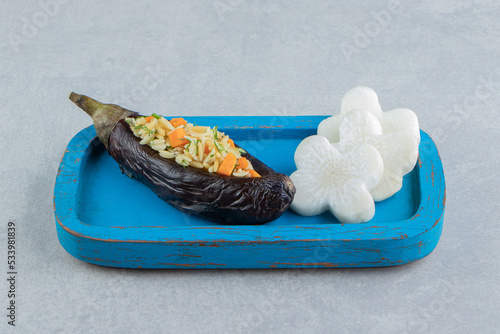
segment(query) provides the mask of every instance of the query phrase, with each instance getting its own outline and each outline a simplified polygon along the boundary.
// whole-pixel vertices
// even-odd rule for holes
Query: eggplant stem
[[[104,105],[100,102],[95,100],[87,96],[71,92],[69,96],[69,99],[73,102],[80,108],[86,112],[90,117],[94,117],[94,116],[99,108],[103,106]]]
[[[111,133],[120,120],[132,115],[137,115],[137,113],[113,104],[105,104],[98,101],[87,96],[71,92],[69,95],[69,99],[88,114],[92,118],[96,132],[99,138],[104,144],[107,149],[108,147],[108,141]]]

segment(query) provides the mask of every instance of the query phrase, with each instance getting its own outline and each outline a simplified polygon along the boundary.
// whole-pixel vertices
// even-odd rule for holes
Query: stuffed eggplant
[[[233,225],[254,225],[267,223],[280,217],[288,208],[295,194],[295,188],[289,176],[276,172],[238,146],[227,136],[214,128],[193,125],[180,118],[170,120],[155,114],[146,117],[116,105],[101,103],[87,96],[71,93],[69,99],[91,116],[98,136],[110,154],[119,165],[122,172],[142,182],[162,199],[179,210],[205,218],[219,223]]]

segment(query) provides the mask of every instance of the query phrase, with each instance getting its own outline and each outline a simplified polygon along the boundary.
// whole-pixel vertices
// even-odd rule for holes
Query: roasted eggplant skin
[[[249,225],[262,224],[279,218],[288,208],[293,199],[295,188],[288,176],[276,172],[248,153],[243,155],[251,162],[254,168],[261,176],[260,178],[244,178],[225,176],[192,167],[183,167],[171,159],[165,159],[149,146],[140,144],[140,139],[134,136],[129,125],[121,119],[111,133],[109,140],[109,153],[120,165],[123,172],[134,177],[149,187],[161,198],[179,210],[200,216],[217,222],[234,225],[239,224]]]
[[[258,225],[272,221],[280,217],[288,208],[293,199],[295,192],[295,188],[290,178],[283,174],[276,172],[248,153],[243,154],[252,164],[254,168],[261,176],[256,178],[225,176],[188,166],[184,167],[178,164],[172,159],[165,159],[149,146],[140,144],[140,138],[136,137],[131,130],[129,124],[125,122],[125,117],[138,117],[137,113],[122,109],[123,118],[110,117],[106,106],[122,108],[117,106],[102,104],[93,113],[101,115],[99,123],[105,123],[107,118],[111,118],[113,127],[106,123],[106,128],[99,137],[104,143],[109,153],[118,163],[122,171],[142,182],[162,199],[179,210],[223,224],[234,225]],[[85,96],[72,93],[69,98],[93,117],[96,129],[98,125],[93,115],[82,107],[84,97],[86,105],[93,105],[98,102]],[[110,113],[116,115],[115,110]]]

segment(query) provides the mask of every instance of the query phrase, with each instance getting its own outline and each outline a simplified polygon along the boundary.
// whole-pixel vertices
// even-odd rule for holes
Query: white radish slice
[[[328,138],[330,142],[334,143],[339,141],[339,126],[342,119],[348,112],[357,109],[362,109],[367,110],[373,114],[380,122],[385,133],[400,131],[411,134],[417,138],[418,142],[420,141],[420,135],[418,119],[414,112],[408,109],[399,108],[383,113],[377,95],[370,87],[360,86],[349,90],[344,96],[341,103],[340,113],[324,120],[319,124],[317,134]]]
[[[319,124],[317,134],[326,137],[331,142],[339,142],[339,125],[346,113],[352,110],[359,109],[367,110],[373,113],[376,118],[380,117],[383,113],[376,93],[370,87],[360,86],[349,90],[344,96],[341,103],[340,113],[324,120]]]
[[[381,155],[384,166],[384,173],[379,184],[371,191],[374,201],[381,201],[393,195],[401,189],[403,176],[412,170],[418,157],[418,148],[419,142],[413,133],[399,131],[387,132],[383,132],[383,128],[379,122],[373,114],[366,110],[354,110],[347,113],[343,118],[339,128],[340,142],[331,144],[341,152],[347,151],[364,144],[369,144],[375,147]],[[396,117],[391,124],[391,126],[397,127]],[[404,122],[406,117],[399,118]]]
[[[383,112],[378,119],[382,126],[384,134],[395,132],[403,132],[408,134],[412,134],[420,143],[420,132],[418,119],[416,115],[412,110],[403,108],[398,108],[390,111]]]
[[[379,142],[374,145],[379,151],[384,162],[384,173],[380,182],[375,188],[370,191],[375,201],[381,201],[390,197],[396,193],[402,188],[403,180],[403,176],[410,172],[414,167],[418,158],[418,152],[419,142],[416,138],[400,132],[396,133],[391,133],[382,136]]]
[[[351,110],[360,109],[368,110],[374,114],[378,118],[382,113],[382,109],[379,102],[378,96],[372,88],[364,86],[358,86],[348,91],[344,96],[341,102],[341,106],[340,113],[343,116]]]
[[[359,145],[342,153],[332,146],[327,139],[321,136],[312,136],[303,140],[299,145],[294,155],[297,171],[290,176],[296,188],[296,193],[290,208],[301,215],[308,216],[316,215],[328,210],[342,223],[358,223],[365,222],[371,219],[375,212],[375,208],[373,199],[369,192],[378,184],[383,173],[383,163],[379,152],[372,146],[367,144]]]
[[[318,126],[317,134],[326,138],[331,142],[334,143],[338,142],[340,140],[339,135],[339,125],[342,120],[343,116],[338,114],[322,120]]]

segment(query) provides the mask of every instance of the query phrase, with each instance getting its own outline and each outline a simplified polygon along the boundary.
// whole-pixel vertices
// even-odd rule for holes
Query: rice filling
[[[252,164],[242,156],[244,150],[235,146],[233,140],[215,127],[193,125],[181,118],[175,118],[170,121],[159,115],[154,114],[150,116],[129,117],[125,119],[135,136],[141,139],[140,144],[149,146],[165,159],[174,159],[175,162],[184,167],[191,166],[195,168],[206,170],[211,173],[218,173],[222,175],[238,177],[261,177],[258,173],[254,171]]]

